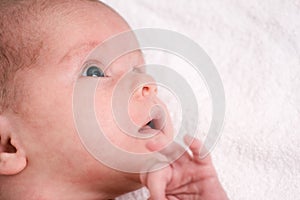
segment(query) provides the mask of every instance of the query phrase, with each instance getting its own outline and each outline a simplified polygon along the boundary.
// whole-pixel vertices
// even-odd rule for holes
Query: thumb
[[[145,184],[149,191],[150,195],[150,196],[149,200],[164,200],[166,199],[166,195],[165,193],[167,185],[171,177],[171,171],[170,167],[167,167],[156,171],[145,174],[141,177],[143,184]]]

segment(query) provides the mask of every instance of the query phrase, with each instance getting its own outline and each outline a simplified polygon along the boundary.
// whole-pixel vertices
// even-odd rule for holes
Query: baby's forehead
[[[130,28],[126,22],[116,13],[110,9],[105,6],[96,4],[98,6],[90,6],[89,10],[79,8],[80,14],[78,12],[72,13],[67,16],[61,16],[59,19],[53,20],[58,23],[51,22],[45,24],[47,31],[48,36],[44,42],[46,45],[46,51],[44,52],[48,57],[52,57],[51,60],[58,60],[58,62],[75,57],[82,56],[109,38],[124,31],[128,31]],[[85,17],[80,17],[83,13]]]
[[[63,55],[59,61],[59,63],[66,61],[68,61],[73,58],[76,57],[88,57],[88,56],[93,50],[94,49],[102,43],[98,41],[85,41],[84,43],[80,42],[74,43],[73,47],[71,47],[67,53]]]
[[[100,61],[103,66],[108,67],[112,64],[120,62],[124,65],[138,66],[144,64],[144,57],[142,52],[140,49],[139,43],[133,31],[129,30],[130,31],[121,32],[111,36],[104,41],[92,41],[81,43],[74,45],[78,48],[71,49],[69,55],[71,56],[69,57],[86,54],[85,60],[95,60]]]

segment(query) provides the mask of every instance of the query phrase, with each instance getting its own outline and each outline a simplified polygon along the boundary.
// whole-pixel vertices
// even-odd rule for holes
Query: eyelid
[[[106,74],[104,70],[104,66],[100,61],[96,60],[89,60],[85,62],[84,63],[81,71],[81,75],[84,75],[82,74],[86,73],[87,69],[93,65],[95,65],[101,69],[106,77]]]
[[[100,69],[104,71],[104,65],[102,64],[103,63],[97,60],[89,60],[85,62],[84,61],[83,68],[84,69],[94,64],[97,64],[95,65],[99,66]]]

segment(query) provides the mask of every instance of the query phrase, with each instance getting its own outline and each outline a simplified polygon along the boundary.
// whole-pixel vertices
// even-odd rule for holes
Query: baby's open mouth
[[[155,119],[150,120],[147,124],[146,124],[139,129],[139,132],[142,133],[146,130],[151,129],[159,130],[159,127],[158,129],[156,124],[158,123],[155,123]]]
[[[153,118],[151,119],[137,131],[142,134],[149,134],[153,135],[154,134],[163,133],[164,128],[165,124],[165,113],[163,111],[159,110],[153,114]]]
[[[152,119],[151,121],[150,121],[145,125],[152,127],[150,128],[155,129],[155,125]]]

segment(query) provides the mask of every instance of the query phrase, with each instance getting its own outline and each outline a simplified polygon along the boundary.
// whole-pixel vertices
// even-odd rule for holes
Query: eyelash
[[[82,76],[91,77],[98,78],[107,77],[104,72],[103,68],[104,68],[102,63],[98,61],[89,61],[85,63],[84,66],[82,73]],[[96,70],[99,69],[101,74],[98,74],[102,76],[100,76],[94,75],[96,76],[92,75],[88,75],[89,68],[90,70],[93,66],[95,71]]]

